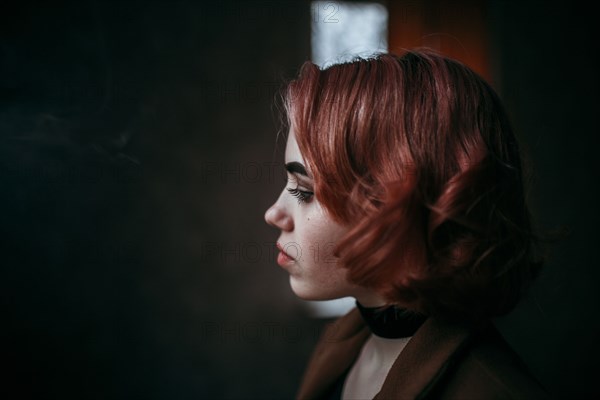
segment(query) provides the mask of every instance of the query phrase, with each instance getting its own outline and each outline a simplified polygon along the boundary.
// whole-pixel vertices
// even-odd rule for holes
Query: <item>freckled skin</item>
[[[336,244],[349,228],[335,223],[314,194],[304,202],[300,202],[287,189],[291,188],[309,192],[314,191],[312,178],[288,173],[288,182],[277,200],[265,213],[266,222],[281,231],[278,241],[289,255],[296,259],[283,267],[290,275],[291,288],[298,297],[308,300],[326,300],[350,296],[357,298],[363,305],[380,305],[385,303],[374,291],[349,283],[346,278],[346,270],[339,265],[338,259],[332,254]],[[312,175],[299,150],[293,130],[290,130],[286,147],[285,158],[286,163],[294,161],[302,163],[311,177]]]

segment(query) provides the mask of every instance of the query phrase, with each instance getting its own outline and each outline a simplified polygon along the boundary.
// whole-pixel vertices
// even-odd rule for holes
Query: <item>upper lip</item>
[[[293,259],[293,257],[292,257],[283,250],[283,245],[282,247],[281,243],[277,242],[276,245],[277,248],[288,257]]]

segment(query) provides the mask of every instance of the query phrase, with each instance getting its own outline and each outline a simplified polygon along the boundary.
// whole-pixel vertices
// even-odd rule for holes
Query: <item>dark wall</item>
[[[8,371],[0,391],[18,391],[20,398],[176,399],[199,398],[291,398],[321,324],[305,318],[272,254],[277,233],[264,223],[263,214],[282,188],[282,152],[275,153],[277,122],[272,104],[277,89],[309,56],[309,8],[304,1],[218,1],[80,1],[3,4],[0,14],[0,131],[1,233],[2,363]]]
[[[501,83],[499,88],[530,159],[532,168],[530,198],[533,213],[541,229],[548,231],[565,228],[569,235],[549,247],[547,265],[529,296],[514,313],[498,322],[503,332],[543,383],[560,398],[594,398],[600,394],[595,382],[600,371],[597,361],[600,357],[598,310],[600,304],[598,246],[598,227],[600,216],[596,208],[600,201],[600,191],[595,187],[600,181],[600,169],[597,164],[600,141],[598,133],[599,90],[598,35],[598,22],[588,8],[576,2],[495,2],[490,2],[490,27],[497,53],[495,67]]]
[[[306,1],[103,1],[99,0],[3,5],[0,14],[0,182],[3,192],[0,218],[2,338],[2,361],[9,374],[3,375],[0,396],[17,390],[21,398],[102,399],[291,398],[322,323],[306,317],[290,290],[286,274],[276,266],[272,245],[278,234],[263,222],[263,213],[280,192],[283,140],[276,147],[277,125],[273,102],[277,88],[309,57],[310,11]],[[570,227],[572,234],[553,249],[548,265],[527,299],[513,314],[497,321],[502,331],[542,382],[561,398],[590,396],[598,355],[598,270],[595,255],[597,156],[598,67],[592,13],[567,2],[543,3],[489,2],[490,24],[499,88],[535,168],[531,196],[534,215],[544,228]]]

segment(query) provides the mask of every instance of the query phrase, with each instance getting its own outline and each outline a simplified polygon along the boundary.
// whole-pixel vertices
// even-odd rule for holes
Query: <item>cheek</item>
[[[347,285],[346,276],[346,271],[339,264],[338,260],[333,255],[334,244],[324,241],[313,241],[310,245],[308,251],[302,253],[302,260],[299,264],[295,275],[297,282],[302,284],[306,290],[326,290],[322,294],[337,296],[343,296],[347,295],[345,289]]]
[[[324,239],[319,242],[314,244],[313,249],[313,261],[318,264],[324,269],[330,270],[337,267],[338,260],[333,254],[337,243],[330,241]]]
[[[324,229],[316,229],[306,233],[302,240],[303,260],[319,268],[320,271],[331,273],[334,268],[337,268],[338,259],[333,254],[339,239],[335,233]]]
[[[347,232],[346,228],[340,226],[331,220],[318,203],[302,219],[302,224],[296,224],[297,234],[297,238],[302,249],[302,258],[306,268],[316,268],[315,272],[331,275],[336,274],[338,260],[333,254],[338,242],[343,235]]]

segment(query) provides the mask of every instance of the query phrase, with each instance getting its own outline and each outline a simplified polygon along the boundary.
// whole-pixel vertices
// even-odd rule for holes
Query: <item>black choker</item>
[[[417,330],[424,322],[428,317],[417,312],[394,306],[380,307],[375,307],[371,308],[362,306],[357,300],[356,305],[360,312],[365,322],[373,334],[380,337],[392,339],[409,337],[414,335]]]

